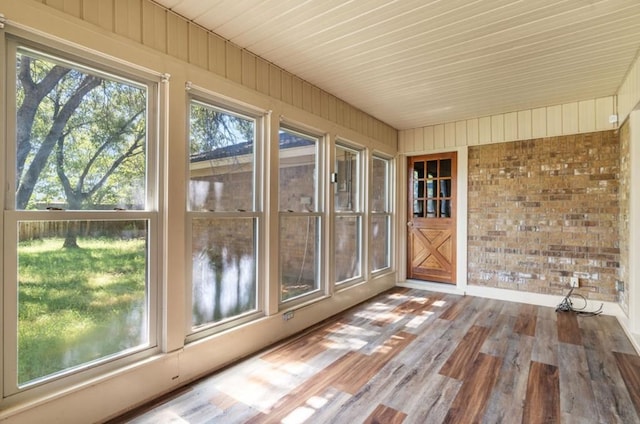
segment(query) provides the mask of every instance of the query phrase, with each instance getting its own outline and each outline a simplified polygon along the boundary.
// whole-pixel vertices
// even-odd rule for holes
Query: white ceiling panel
[[[615,94],[640,48],[640,0],[155,0],[161,5],[175,12],[399,129],[404,129],[574,101]]]

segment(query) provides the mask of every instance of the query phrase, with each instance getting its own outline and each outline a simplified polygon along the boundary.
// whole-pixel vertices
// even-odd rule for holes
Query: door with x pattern
[[[407,278],[454,284],[456,283],[456,174],[456,152],[410,157],[408,167],[409,172],[407,234],[408,247],[407,258]]]

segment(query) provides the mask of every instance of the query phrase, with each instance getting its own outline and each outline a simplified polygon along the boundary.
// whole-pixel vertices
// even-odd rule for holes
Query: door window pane
[[[256,247],[256,229],[255,218],[243,218],[197,219],[192,220],[193,257],[192,268],[192,324],[194,328],[205,324],[214,323],[257,310]]]
[[[254,152],[255,120],[198,102],[192,101],[190,113],[190,155],[189,208],[193,211],[254,211]]]
[[[137,347],[148,345],[148,302],[147,261],[148,223],[144,220],[123,221],[22,221],[18,223],[18,384],[20,385]],[[76,240],[77,248],[63,248],[71,233]]]

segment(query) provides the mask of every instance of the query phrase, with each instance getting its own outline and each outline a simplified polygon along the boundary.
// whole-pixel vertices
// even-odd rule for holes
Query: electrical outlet
[[[294,316],[294,311],[288,311],[284,313],[283,313],[282,317],[284,318],[282,319],[286,321],[292,319]]]
[[[579,286],[579,281],[578,277],[570,277],[570,286],[574,288],[578,288]]]

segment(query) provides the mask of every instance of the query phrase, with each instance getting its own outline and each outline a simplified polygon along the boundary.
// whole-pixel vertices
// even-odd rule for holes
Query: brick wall
[[[628,120],[620,129],[620,167],[619,190],[620,207],[619,226],[619,234],[620,256],[619,279],[624,282],[624,291],[618,293],[618,301],[623,310],[628,314],[629,304],[629,300],[627,294],[629,291],[629,278],[628,274],[629,264],[629,220],[630,198],[631,183],[630,166],[630,132]]]
[[[468,284],[558,295],[565,293],[571,276],[579,277],[582,294],[591,299],[616,301],[615,282],[618,272],[620,258],[619,239],[619,206],[618,202],[619,144],[617,134],[610,131],[470,147],[469,151]]]

